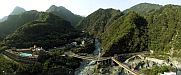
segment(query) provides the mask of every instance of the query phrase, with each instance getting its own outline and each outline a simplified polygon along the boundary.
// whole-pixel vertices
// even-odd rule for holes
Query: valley
[[[160,75],[164,73],[171,73],[174,75],[181,75],[181,30],[181,5],[171,5],[173,4],[162,5],[147,3],[140,3],[128,9],[122,11],[112,8],[108,8],[106,9],[100,8],[93,12],[87,16],[82,16],[75,14],[69,10],[62,6],[58,6],[54,5],[50,6],[46,11],[42,11],[32,10],[27,11],[23,8],[17,6],[10,15],[5,17],[4,19],[0,20],[0,75],[156,75]]]

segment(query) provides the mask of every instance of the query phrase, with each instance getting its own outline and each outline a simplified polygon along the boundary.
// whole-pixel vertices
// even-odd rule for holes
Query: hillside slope
[[[142,3],[138,4],[130,8],[123,11],[124,13],[128,13],[129,11],[133,11],[139,14],[140,15],[144,15],[148,14],[153,11],[160,9],[162,6],[162,5],[155,4],[147,3]]]
[[[111,9],[100,9],[96,11],[89,15],[80,22],[78,28],[79,28],[85,31],[91,33],[89,34],[93,35],[97,37],[101,37],[100,36],[105,30],[109,25],[121,16],[123,15],[119,10]]]
[[[76,26],[81,20],[83,17],[75,14],[70,11],[64,7],[62,6],[58,7],[54,5],[53,5],[47,10],[45,11],[48,12],[53,13],[53,14],[58,16],[70,22],[71,22],[72,26]]]
[[[147,40],[148,42],[147,35],[147,21],[145,19],[134,12],[129,12],[129,13],[124,15],[112,23],[104,33],[102,36],[102,45],[103,51],[104,56],[109,56],[111,55],[123,53],[136,52],[147,50]]]
[[[76,32],[69,22],[60,18],[59,17],[49,13],[48,13],[43,12],[39,13],[39,19],[35,21],[28,23],[25,24],[20,27],[12,34],[7,37],[6,36],[5,43],[6,45],[11,47],[22,48],[28,48],[34,45],[40,46],[46,49],[49,48],[51,48],[63,45],[66,43],[69,43],[71,40],[71,38],[74,38],[79,35],[77,34],[76,33]]]
[[[180,19],[181,15],[181,6],[173,5],[166,5],[155,12],[153,13],[148,16],[147,15],[147,19],[149,24],[148,26],[149,30],[149,40],[150,38],[149,48],[150,50],[159,51],[165,51],[167,52],[171,50],[180,50],[181,48],[181,37],[180,39],[181,35],[181,17]]]
[[[26,10],[25,9],[18,6],[16,6],[13,11],[12,11],[10,15],[18,15],[24,13]]]
[[[16,6],[12,12],[10,12],[12,13],[8,15],[18,15],[23,13],[27,11],[25,9],[18,6]],[[0,22],[3,22],[7,20],[8,16],[4,16],[1,20],[0,18]]]
[[[0,37],[5,37],[9,34],[13,33],[17,28],[25,24],[26,23],[33,21],[39,18],[39,14],[38,11],[29,11],[25,12],[23,14],[15,15],[9,15],[6,21],[0,23]]]

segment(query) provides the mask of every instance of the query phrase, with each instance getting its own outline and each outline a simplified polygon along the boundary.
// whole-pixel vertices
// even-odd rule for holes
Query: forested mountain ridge
[[[18,15],[24,13],[26,10],[25,9],[18,6],[16,6],[13,11],[12,11],[10,15]],[[1,20],[0,18],[0,22],[2,22],[6,20],[7,20],[8,16],[3,17]]]
[[[180,39],[181,35],[181,25],[180,27],[181,22],[179,21],[181,21],[180,16],[181,18],[181,6],[177,5],[166,5],[156,10],[151,12],[146,15],[144,15],[144,18],[142,17],[143,20],[138,20],[138,23],[142,24],[140,25],[148,24],[145,26],[140,28],[136,27],[132,34],[130,34],[126,37],[127,36],[120,38],[119,42],[117,38],[118,38],[125,34],[126,30],[127,27],[120,28],[118,25],[116,28],[116,24],[118,24],[125,20],[125,19],[120,20],[116,22],[117,21],[113,21],[116,23],[112,23],[109,28],[109,29],[105,31],[110,33],[104,33],[102,36],[102,46],[104,51],[107,52],[105,55],[109,55],[116,54],[120,52],[126,53],[123,51],[130,52],[148,50],[152,50],[156,52],[164,54],[165,53],[174,52],[173,56],[177,56],[178,57],[181,53],[180,49],[181,49],[180,43],[181,41]],[[121,33],[117,34],[118,32],[122,32],[120,31],[124,31],[124,33]],[[137,33],[136,31],[141,31],[141,33]],[[112,27],[115,27],[111,29],[113,30],[110,30],[112,25]],[[137,36],[136,34],[142,34]],[[111,41],[110,39],[112,39],[112,43]],[[130,25],[134,25],[134,22],[133,24]],[[116,29],[121,28],[118,30]],[[133,18],[135,16],[131,17]],[[135,19],[131,19],[134,20],[136,20]],[[108,52],[106,51],[109,50]],[[127,19],[126,21],[128,21]],[[124,23],[126,22],[122,22]],[[131,23],[130,21],[129,23]],[[127,24],[123,24],[125,25]],[[147,20],[144,20],[145,19]],[[139,29],[136,29],[137,28]],[[131,38],[132,37],[134,38]],[[115,41],[116,40],[118,41]],[[129,43],[130,42],[132,43]]]
[[[121,53],[127,53],[132,52],[143,51],[148,49],[147,42],[148,42],[147,33],[147,23],[146,19],[145,19],[138,14],[132,11],[128,13],[123,13],[118,10],[112,9],[99,9],[88,16],[81,21],[78,27],[79,28],[83,29],[82,30],[87,32],[95,37],[99,38],[101,41],[102,51],[103,56],[108,56]]]
[[[147,23],[146,19],[145,19],[134,12],[127,12],[129,13],[122,16],[111,24],[108,29],[104,32],[101,38],[102,42],[102,46],[104,54],[104,56],[109,56],[111,55],[123,53],[136,52],[147,50],[147,41],[148,43],[147,34]]]
[[[28,11],[18,15],[9,15],[6,21],[0,23],[0,37],[4,37],[8,35],[9,34],[13,33],[17,28],[25,24],[26,23],[33,21],[39,18],[39,14],[38,11],[32,10],[33,11]]]
[[[154,10],[158,10],[163,6],[161,5],[148,3],[141,3],[139,4],[138,4],[130,8],[123,11],[124,13],[128,13],[130,11],[134,11],[140,15],[145,15],[150,13],[151,12],[156,11]]]
[[[9,15],[7,20],[3,22],[0,23],[0,36],[3,37],[7,36],[7,35],[12,33],[19,27],[25,24],[26,23],[33,21],[39,18],[39,14],[38,11],[32,10],[33,11],[28,11],[18,15]]]
[[[70,11],[64,7],[62,6],[56,7],[58,6],[52,5],[48,10],[47,8],[46,12],[49,12],[54,14],[72,23],[70,24],[75,27],[79,22],[81,20],[82,20],[83,17],[75,14]]]
[[[50,13],[42,12],[39,13],[39,18],[35,21],[30,22],[25,24],[20,27],[12,34],[6,37],[5,42],[6,45],[10,47],[23,48],[27,48],[33,46],[35,44],[44,48],[52,48],[58,46],[60,46],[71,41],[71,38],[78,36],[75,31],[74,27],[71,26],[70,22],[67,21],[62,19],[57,16]]]
[[[180,19],[181,15],[181,6],[175,5],[167,5],[163,7],[148,16],[147,15],[148,27],[149,30],[148,31],[150,41],[149,45],[149,49],[151,50],[160,51],[165,51],[167,52],[173,50],[178,50],[177,53],[181,48],[181,37],[180,39],[181,35],[181,17]]]
[[[146,50],[153,50],[157,51],[162,50],[168,51],[171,49],[180,49],[180,43],[175,41],[175,40],[179,41],[180,40],[179,35],[180,37],[180,25],[179,27],[180,21],[180,14],[181,6],[175,5],[167,5],[163,6],[152,4],[146,3],[142,3],[137,5],[136,5],[131,8],[124,11],[132,10],[134,8],[133,12],[128,12],[124,13],[118,10],[112,9],[100,9],[94,12],[85,18],[79,23],[77,28],[88,33],[89,33],[95,37],[99,38],[101,40],[103,51],[109,55],[109,51],[113,54],[115,53],[130,52]],[[32,25],[40,24],[47,24],[47,22],[34,21],[36,20],[40,20],[40,13],[37,11],[28,11],[18,15],[11,15],[9,16],[7,21],[0,23],[0,35],[3,37],[14,32],[16,29],[26,24],[25,26]],[[63,7],[59,7],[52,5],[47,11],[51,13],[56,11],[56,14],[63,12],[63,13],[68,12],[74,15],[75,17],[75,15]],[[144,12],[149,13],[143,17],[139,14],[145,14]],[[124,43],[124,45],[121,45],[120,42]],[[19,33],[17,29],[16,34]],[[136,50],[130,50],[134,48]],[[63,19],[66,17],[65,14]],[[146,7],[142,9],[141,10],[142,7]],[[140,10],[135,10],[139,8]],[[64,10],[66,11],[61,11]],[[49,26],[49,21],[48,24]],[[70,29],[72,28],[71,26]],[[129,38],[127,37],[130,36]],[[123,49],[125,50],[120,50]]]
[[[83,30],[88,32],[101,40],[103,50],[103,54],[105,51],[105,56],[122,53],[130,52],[134,52],[148,50],[159,51],[163,51],[163,50],[167,52],[174,49],[177,50],[181,49],[179,41],[181,42],[179,36],[181,36],[180,31],[181,28],[179,24],[181,23],[180,21],[181,13],[181,6],[177,5],[166,5],[164,6],[153,4],[142,3],[142,4],[135,5],[134,7],[126,10],[123,12],[130,10],[131,12],[133,8],[137,8],[132,11],[137,12],[133,14],[126,12],[127,13],[116,12],[116,15],[112,15],[110,18],[110,13],[108,13],[108,10],[115,10],[113,9],[100,9],[91,14],[85,18],[80,22],[79,27]],[[138,7],[144,7],[144,9],[138,8],[142,10],[137,10]],[[109,14],[104,14],[106,13],[103,11],[105,11]],[[112,20],[111,18],[116,18]],[[105,17],[105,16],[109,16],[109,17]],[[131,16],[128,15],[133,15]]]
[[[54,14],[47,12],[39,12],[35,10],[31,10],[33,11],[27,11],[21,14],[17,15],[10,15],[7,20],[1,23],[0,24],[0,34],[3,38],[0,37],[0,47],[1,45],[0,52],[0,58],[5,58],[2,55],[4,51],[5,50],[13,48],[29,48],[33,46],[34,45],[41,47],[47,51],[49,51],[50,52],[41,51],[39,51],[43,53],[38,53],[37,61],[30,64],[25,64],[18,61],[18,64],[14,64],[14,62],[10,61],[12,63],[6,62],[10,60],[8,60],[0,59],[0,61],[2,61],[0,65],[0,69],[4,71],[4,72],[0,72],[2,74],[5,72],[6,74],[31,75],[38,75],[42,73],[43,75],[45,74],[54,73],[55,67],[62,70],[69,70],[67,71],[55,71],[57,72],[61,72],[59,73],[65,75],[65,73],[70,73],[69,71],[75,68],[79,67],[79,65],[80,59],[76,59],[71,57],[63,57],[59,55],[63,53],[64,53],[65,49],[61,49],[58,47],[64,47],[71,46],[70,45],[75,38],[81,38],[82,35],[80,34],[81,32],[76,30],[71,24],[70,22]],[[14,55],[20,56],[18,53]],[[32,61],[27,59],[27,61]],[[54,49],[56,50],[51,50]],[[56,61],[59,60],[61,61]]]
[[[18,15],[24,13],[26,10],[25,9],[18,6],[16,6],[13,11],[12,11],[10,15]]]
[[[6,20],[7,20],[8,16],[3,17],[1,20],[0,18],[0,22],[2,22]]]
[[[117,66],[112,67],[110,62],[100,61],[99,60],[100,64],[96,64],[95,61],[83,61],[85,59],[75,58],[70,55],[80,56],[84,56],[88,59],[93,56],[100,55],[104,58],[104,56],[108,56],[108,57],[121,54],[127,54],[120,59],[123,61],[128,60],[127,64],[133,66],[138,67],[140,72],[152,72],[147,74],[153,75],[157,75],[159,71],[161,73],[167,71],[171,71],[171,66],[177,68],[178,63],[180,63],[181,50],[181,6],[177,5],[168,5],[162,6],[154,4],[145,3],[141,3],[130,8],[122,12],[111,8],[107,9],[103,9],[101,8],[81,20],[81,16],[76,16],[64,7],[51,6],[46,12],[39,12],[35,10],[25,12],[18,15],[10,15],[6,21],[0,23],[0,60],[2,64],[0,64],[0,70],[0,74],[7,74],[14,75],[12,74],[25,75],[42,75],[51,74],[66,75],[75,74],[78,69],[82,71],[85,69],[85,74],[87,74],[88,70],[87,66],[92,68],[91,71],[103,74],[108,74],[112,72],[116,73],[117,72],[113,69]],[[18,52],[13,49],[31,48],[34,44],[45,49],[39,52],[34,52],[31,54],[39,55],[37,59],[37,63],[31,64],[15,63],[3,56],[3,52],[8,52],[8,50],[16,53],[19,58],[20,54],[25,52]],[[135,52],[139,52],[140,58],[137,58],[137,55],[133,56],[127,53],[133,53]],[[140,59],[141,57],[147,58],[153,60],[148,62],[147,59]],[[157,60],[164,63],[158,65]],[[167,63],[171,65],[167,67],[161,65],[163,65],[168,64]],[[150,54],[144,54],[143,50],[146,51]],[[115,69],[120,73],[124,71]],[[136,62],[139,60],[138,64],[135,64],[134,60]],[[149,66],[148,67],[139,68],[142,66]],[[81,67],[87,64],[83,69]],[[163,69],[158,67],[160,65]],[[177,63],[177,59],[180,59]],[[23,58],[27,58],[22,56],[21,56]],[[78,26],[75,25],[78,23]],[[172,65],[176,63],[176,65]],[[95,66],[95,68],[92,67]]]
[[[26,23],[36,20],[39,18],[39,12],[35,10],[27,11],[26,12],[23,8],[19,7],[16,7],[12,13],[8,16],[7,20],[6,20],[2,22],[0,22],[0,37],[4,38],[6,36],[9,34],[10,34],[16,30],[18,28]],[[63,7],[59,7],[52,5],[47,11],[47,12],[52,13],[68,21],[70,21],[72,26],[74,26],[84,17],[82,17],[78,15],[73,14],[72,12]],[[73,24],[75,25],[72,25]]]
[[[101,8],[91,14],[89,15],[85,18],[78,24],[78,28],[83,30],[84,31],[88,32],[89,33],[94,36],[98,37],[102,36],[101,35],[109,25],[121,16],[124,14],[118,10],[113,9],[109,8],[111,9],[103,9]]]

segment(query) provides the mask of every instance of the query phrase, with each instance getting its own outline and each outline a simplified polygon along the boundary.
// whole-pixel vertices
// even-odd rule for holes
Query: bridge
[[[81,55],[73,53],[74,52],[65,52],[64,55],[60,55],[62,56],[66,56],[66,55],[70,57],[80,58],[80,59],[94,61],[102,61],[107,60],[112,58],[110,57],[99,57],[94,55],[86,56]]]
[[[67,56],[65,55],[72,57],[79,58],[84,60],[97,61],[102,61],[107,60],[113,58],[111,57],[101,57],[93,55],[91,55],[89,56],[76,54],[72,52],[66,52],[62,55],[60,56]],[[116,55],[117,57],[121,56],[130,55],[138,55],[138,56],[142,54],[150,54],[147,52],[139,52],[135,53],[131,53],[123,54]]]
[[[113,57],[111,59],[115,62],[121,67],[128,71],[130,73],[134,75],[139,75],[139,73],[137,73],[137,72],[132,70],[127,66],[123,64],[117,60]]]
[[[89,56],[76,54],[72,52],[65,52],[64,55],[61,56],[68,56],[78,58],[85,60],[96,61],[98,62],[103,61],[104,64],[104,61],[108,60],[112,60],[112,62],[114,62],[118,64],[119,66],[123,68],[127,71],[133,75],[138,75],[140,74],[130,68],[126,65],[120,62],[114,57],[101,57],[94,55]],[[134,55],[140,57],[142,59],[143,59],[145,58],[140,55],[145,54],[149,54],[149,52],[139,52],[135,53],[121,54],[117,55],[117,57],[120,56],[130,55]],[[131,59],[134,57],[129,58]]]
[[[135,58],[138,57],[143,60],[146,59],[146,58],[140,55],[137,55],[133,56],[125,60],[125,63],[128,63],[130,60]]]

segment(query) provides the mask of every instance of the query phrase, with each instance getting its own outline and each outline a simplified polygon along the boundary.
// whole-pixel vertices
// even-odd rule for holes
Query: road
[[[67,52],[63,54],[66,54],[61,56],[63,56],[67,55],[68,56],[82,59],[86,60],[95,61],[101,61],[111,59],[111,57],[99,57],[94,55],[88,56],[84,56],[77,54],[76,54],[72,52]]]
[[[65,52],[64,55],[61,56],[63,56],[68,55],[66,56],[74,57],[86,60],[97,61],[101,61],[110,59],[113,57],[99,57],[94,55],[90,56],[82,55],[76,54],[72,52]],[[148,54],[148,52],[136,52],[138,53],[134,53],[120,54],[116,56],[119,56],[132,55],[146,54]]]
[[[121,67],[128,71],[130,73],[134,75],[140,75],[140,74],[132,70],[127,66],[123,64],[117,60],[113,57],[111,59],[115,62]]]

